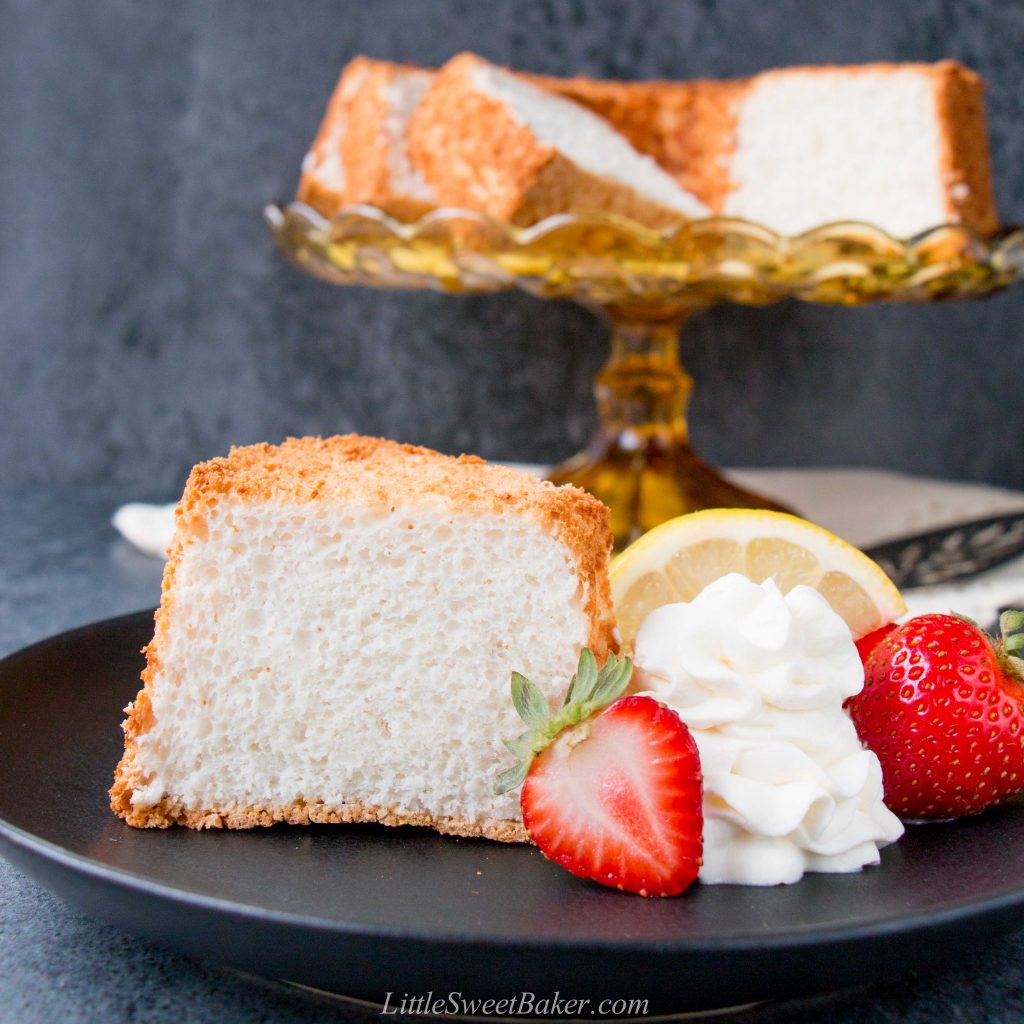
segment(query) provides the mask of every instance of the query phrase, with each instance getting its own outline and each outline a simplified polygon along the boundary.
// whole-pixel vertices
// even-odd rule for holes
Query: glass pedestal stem
[[[715,507],[738,507],[786,510],[781,505],[732,484],[694,454],[689,445],[686,411],[693,383],[678,358],[678,331],[695,308],[649,319],[612,312],[612,353],[594,381],[600,428],[587,449],[548,473],[555,483],[571,482],[588,490],[610,507],[616,551],[666,519],[700,509]]]

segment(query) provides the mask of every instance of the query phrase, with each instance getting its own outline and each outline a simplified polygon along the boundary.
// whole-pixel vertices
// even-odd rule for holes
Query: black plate
[[[391,993],[507,997],[523,992],[588,999],[587,1017],[602,999],[648,999],[647,1014],[725,1006],[885,980],[1020,925],[1024,893],[1024,805],[1020,801],[971,821],[912,828],[902,842],[884,851],[882,866],[851,876],[810,876],[798,885],[768,889],[696,886],[680,898],[649,901],[578,880],[545,860],[532,848],[442,837],[425,830],[358,826],[279,827],[249,832],[138,831],[127,827],[108,810],[106,791],[120,753],[122,708],[137,692],[141,648],[151,635],[151,613],[136,613],[63,634],[0,661],[0,852],[51,889],[97,915],[165,946],[248,970],[380,1002]],[[605,1016],[631,1014],[625,1004],[605,1007]]]

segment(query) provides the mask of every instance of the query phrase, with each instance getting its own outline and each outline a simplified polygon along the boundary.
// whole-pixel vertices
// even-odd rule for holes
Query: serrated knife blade
[[[900,589],[934,585],[970,578],[1002,564],[1024,553],[1024,510],[965,522],[893,540],[864,548],[864,552],[880,566]]]

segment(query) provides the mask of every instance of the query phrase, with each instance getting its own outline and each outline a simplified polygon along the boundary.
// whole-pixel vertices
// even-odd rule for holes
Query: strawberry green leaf
[[[626,687],[632,675],[632,662],[627,657],[619,661],[611,653],[598,678],[598,682],[592,697],[592,703],[598,707],[603,707],[618,697]]]
[[[1024,612],[1013,610],[1007,610],[1000,615],[999,622],[999,627],[1001,632],[1004,637],[1017,632],[1024,628]]]
[[[540,728],[550,719],[550,712],[547,702],[543,694],[536,685],[532,683],[519,673],[513,671],[511,684],[512,700],[517,712],[525,723],[534,729]]]
[[[503,740],[504,744],[509,751],[518,757],[523,758],[531,755],[536,738],[536,734],[533,730],[529,730],[512,740]]]
[[[501,795],[517,788],[526,780],[531,761],[525,760],[504,771],[498,776],[494,789],[495,795]]]
[[[583,721],[618,698],[627,685],[632,673],[632,662],[627,658],[618,659],[614,654],[609,654],[605,664],[599,671],[593,653],[585,647],[580,654],[578,668],[572,679],[564,706],[552,717],[546,698],[540,689],[518,672],[513,672],[511,679],[511,696],[518,714],[530,728],[516,738],[503,741],[508,750],[522,760],[518,765],[503,772],[498,778],[499,794],[520,786],[528,773],[533,758],[542,752],[562,731]]]
[[[599,677],[596,660],[589,648],[583,648],[580,653],[577,670],[572,679],[563,706],[567,706],[574,701],[587,701],[596,685]]]
[[[1024,633],[1016,633],[1006,637],[1003,643],[1003,649],[1007,652],[1012,654],[1024,647]]]

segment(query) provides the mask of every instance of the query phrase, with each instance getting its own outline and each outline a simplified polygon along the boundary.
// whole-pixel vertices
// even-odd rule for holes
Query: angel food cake
[[[954,61],[931,64],[871,64],[851,66],[813,66],[776,69],[742,80],[633,83],[603,82],[583,78],[541,80],[544,85],[606,117],[637,149],[650,155],[715,213],[749,219],[790,235],[836,220],[862,220],[879,225],[896,236],[908,236],[946,222],[964,222],[986,235],[997,229],[983,101],[984,84],[979,76]]]
[[[494,795],[493,778],[508,756],[500,741],[514,730],[515,715],[507,700],[510,671],[525,671],[554,703],[586,646],[601,660],[616,646],[607,572],[611,540],[607,508],[578,488],[558,487],[466,455],[456,458],[376,439],[350,436],[244,447],[194,468],[181,501],[141,692],[127,711],[125,751],[111,793],[113,809],[132,826],[246,827],[278,822],[373,822],[427,825],[445,832],[518,842],[526,839],[516,794]]]
[[[642,223],[659,225],[708,214],[706,206],[686,191],[650,157],[637,152],[608,122],[577,104],[541,89],[522,77],[466,52],[449,61],[435,78],[409,122],[409,152],[445,204],[477,208],[506,221],[526,225],[558,212],[601,209],[627,216]]]
[[[357,58],[344,73],[305,166],[299,196],[329,216],[346,202],[375,201],[401,216],[410,211],[408,201],[469,207],[523,225],[553,213],[602,209],[658,226],[712,214],[746,218],[791,235],[833,221],[862,219],[903,238],[947,222],[963,223],[986,235],[999,227],[992,188],[981,78],[957,62],[792,67],[732,80],[625,82],[521,74],[497,67],[471,54],[459,54],[436,73]],[[377,174],[384,153],[395,172]],[[331,188],[343,169],[349,185]],[[359,184],[376,173],[372,190]],[[380,100],[383,82],[391,99]]]
[[[359,56],[345,67],[331,96],[321,127],[304,161],[297,198],[329,216],[345,205],[364,203],[387,206],[396,215],[412,219],[437,204],[437,194],[408,156],[406,134],[407,121],[434,79],[431,71]]]

